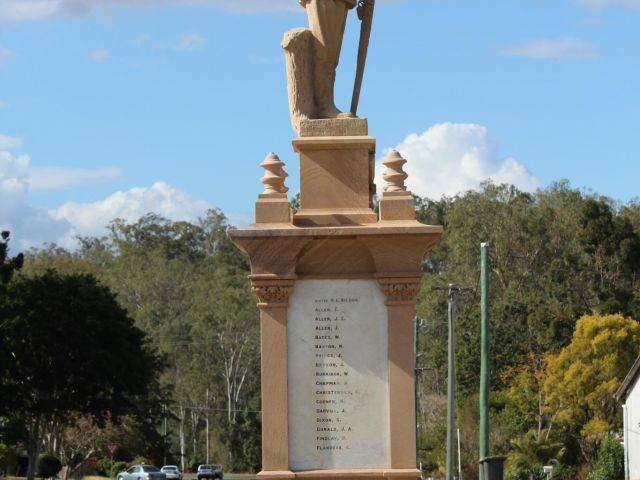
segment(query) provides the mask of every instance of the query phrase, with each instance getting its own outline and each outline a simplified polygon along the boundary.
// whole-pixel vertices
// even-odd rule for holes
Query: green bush
[[[7,473],[7,470],[11,470],[17,466],[18,460],[18,455],[15,449],[10,446],[0,442],[0,473]]]
[[[599,448],[594,470],[589,477],[590,480],[624,480],[624,448],[617,439],[611,436],[607,436],[602,441]]]
[[[43,455],[38,459],[36,467],[37,472],[36,476],[43,478],[48,478],[56,476],[62,468],[62,464],[60,460],[56,457],[51,455]]]
[[[110,458],[106,457],[102,457],[97,461],[98,469],[99,473],[107,477],[114,477],[120,472],[125,471],[129,467],[129,463],[124,461],[116,460],[112,463]]]
[[[151,464],[151,463],[148,458],[141,456],[135,456],[129,463],[129,465],[147,464]]]

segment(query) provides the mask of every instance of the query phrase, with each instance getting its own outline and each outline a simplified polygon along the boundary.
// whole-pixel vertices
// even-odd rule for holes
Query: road
[[[230,473],[224,472],[224,480],[255,480],[256,476],[253,474],[242,474]],[[183,476],[183,480],[196,480],[196,473],[184,473]]]

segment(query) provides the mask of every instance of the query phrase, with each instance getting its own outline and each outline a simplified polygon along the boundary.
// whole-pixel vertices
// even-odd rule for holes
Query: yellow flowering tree
[[[577,322],[571,342],[556,355],[549,360],[544,387],[547,411],[557,424],[578,437],[583,455],[587,461],[591,461],[601,434],[613,431],[621,426],[621,409],[614,398],[614,394],[632,365],[640,350],[640,325],[636,320],[619,315],[605,315],[594,314],[581,317]]]

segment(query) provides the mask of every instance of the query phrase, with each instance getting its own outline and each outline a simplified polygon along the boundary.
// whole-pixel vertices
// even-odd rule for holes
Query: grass
[[[85,476],[81,478],[83,479],[81,480],[110,480],[109,477],[95,476]],[[27,478],[25,477],[7,476],[6,477],[2,477],[1,476],[2,480],[24,480]],[[36,477],[36,480],[40,480],[39,477]],[[59,478],[61,477],[57,477],[55,478]]]

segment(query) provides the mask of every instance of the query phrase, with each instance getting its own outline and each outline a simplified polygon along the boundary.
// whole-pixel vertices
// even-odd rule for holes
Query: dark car
[[[221,466],[216,464],[204,464],[198,466],[197,473],[197,480],[211,480],[216,479],[223,480],[223,470]]]

